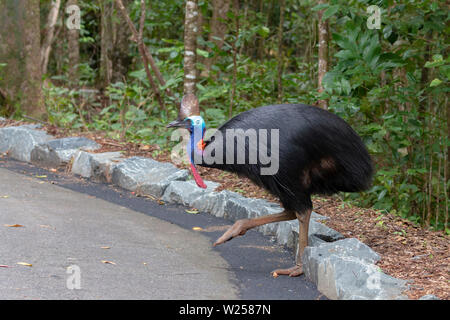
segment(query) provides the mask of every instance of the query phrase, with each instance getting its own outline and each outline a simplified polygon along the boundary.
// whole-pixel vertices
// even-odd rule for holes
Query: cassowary
[[[311,194],[330,195],[340,191],[347,192],[357,192],[365,190],[370,187],[373,170],[372,162],[367,150],[357,133],[341,118],[327,111],[317,107],[300,104],[269,105],[249,110],[238,115],[223,124],[210,139],[204,141],[205,124],[199,112],[199,104],[195,95],[189,94],[182,98],[178,119],[170,123],[167,127],[183,127],[190,131],[190,139],[187,146],[193,175],[198,187],[207,188],[195,168],[195,164],[223,170],[245,176],[277,197],[284,207],[284,212],[251,219],[238,220],[214,243],[214,247],[243,234],[249,229],[269,223],[298,219],[299,223],[299,241],[295,267],[274,270],[273,275],[282,275],[297,276],[303,273],[301,258],[308,241],[308,228],[312,207]],[[263,174],[264,169],[271,167],[273,172]],[[266,160],[269,156],[271,164]],[[214,159],[207,159],[206,155]]]

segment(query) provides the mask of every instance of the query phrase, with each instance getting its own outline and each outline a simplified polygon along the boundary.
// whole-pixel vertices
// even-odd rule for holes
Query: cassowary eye
[[[184,120],[186,124],[185,126],[186,130],[187,128],[190,132],[192,127],[192,123],[191,119],[188,119]]]

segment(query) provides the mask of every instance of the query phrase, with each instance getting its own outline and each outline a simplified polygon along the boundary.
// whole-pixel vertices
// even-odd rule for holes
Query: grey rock
[[[233,192],[226,190],[219,192],[213,192],[205,193],[193,201],[192,206],[203,212],[208,212],[218,217],[224,217],[225,213],[225,207],[228,200],[239,195]]]
[[[38,144],[46,142],[54,138],[46,133],[46,132],[38,130],[33,129],[37,126],[29,125],[24,126],[0,128],[0,152],[7,152],[13,158],[21,161],[30,162],[31,158],[31,152],[34,148]]]
[[[305,248],[302,258],[303,267],[306,277],[316,284],[319,290],[330,299],[395,299],[401,297],[402,292],[406,289],[406,285],[407,281],[394,278],[383,273],[375,264],[381,257],[367,246],[355,238],[349,238],[329,243],[323,243],[318,246]]]
[[[79,175],[86,178],[101,182],[111,182],[111,174],[113,166],[118,164],[120,161],[124,160],[120,152],[92,153],[87,152],[83,151],[78,151],[75,155],[71,170],[75,174]]]
[[[72,158],[78,150],[95,150],[100,148],[101,146],[94,141],[84,137],[69,137],[67,138],[55,139],[36,145],[31,152],[31,162],[35,163],[42,166],[55,167],[67,164]]]
[[[367,300],[365,297],[356,295],[353,295],[351,296],[346,300]]]
[[[112,172],[112,183],[131,191],[137,191],[143,194],[147,194],[157,197],[161,197],[169,184],[173,181],[179,180],[183,181],[187,179],[189,175],[188,171],[179,169],[170,163],[161,163],[148,158],[136,157],[132,157],[113,167]]]
[[[380,256],[365,244],[354,238],[349,238],[329,243],[323,243],[318,246],[310,246],[306,247],[302,257],[302,261],[304,266],[304,270],[306,277],[310,279],[314,283],[318,284],[318,272],[319,266],[323,261],[325,259],[333,255],[340,257],[352,257],[363,261],[367,263],[376,263],[380,258]]]
[[[312,212],[309,226],[308,245],[314,247],[326,243],[337,241],[345,238],[342,234],[326,226],[318,221],[324,221],[330,219],[313,212]],[[276,234],[278,243],[285,245],[290,248],[297,250],[298,243],[299,229],[298,220],[291,220],[293,221],[281,222],[273,225],[277,225]]]
[[[254,213],[253,209],[250,204],[250,199],[249,199],[237,194],[236,196],[230,197],[227,201],[225,205],[224,211],[224,217],[229,220],[235,221],[237,220],[251,218],[253,212]]]
[[[219,187],[219,184],[211,181],[204,181],[208,188],[202,189],[196,185],[195,181],[191,180],[189,181],[173,181],[167,186],[161,199],[166,202],[182,204],[186,206],[192,206],[199,197],[201,197],[207,193],[213,192],[215,188]]]
[[[30,129],[38,129],[42,128],[42,124],[38,124],[40,123],[36,124],[29,124],[20,126],[23,128]]]
[[[308,239],[308,246],[315,247],[319,246],[323,244],[328,243],[328,242],[320,238],[321,237],[315,234],[309,234]]]
[[[0,117],[0,122],[7,120],[6,119],[2,117]]]
[[[278,227],[276,231],[276,238],[278,243],[284,245],[285,245],[290,248],[295,248],[298,244],[298,220],[293,220],[291,221],[287,221],[278,223]]]
[[[380,300],[393,300],[400,296],[406,288],[407,281],[394,278],[387,275],[380,271],[380,269],[373,264],[365,262],[364,260],[348,256],[339,256],[333,254],[319,262],[318,268],[317,289],[330,299],[337,300],[345,300],[359,298],[357,299]]]
[[[263,199],[246,198],[239,194],[233,193],[228,197],[225,203],[224,210],[224,218],[234,221],[241,219],[254,218],[270,214],[278,213],[284,210],[276,204],[267,201]],[[256,229],[266,235],[275,235],[277,230],[277,224],[266,224]]]
[[[330,218],[318,214],[313,211],[311,217],[309,227],[308,246],[317,246],[323,243],[331,242],[342,239],[345,237],[338,232],[326,226],[319,222],[328,220]],[[282,222],[273,225],[278,225],[276,230],[277,242],[290,248],[297,249],[298,242],[299,226],[298,220],[292,220],[290,221]],[[280,206],[280,213],[282,210]]]
[[[310,218],[309,231],[309,235],[315,235],[319,238],[327,242],[332,242],[340,240],[345,238],[342,234],[327,226],[320,222],[314,218],[312,218],[311,220]]]
[[[425,295],[418,299],[419,300],[441,300],[440,298],[436,297],[437,296],[430,294],[426,294],[428,295]]]
[[[329,217],[322,215],[319,214],[313,211],[312,211],[310,219],[312,219],[319,222],[321,221],[325,221],[330,219]]]

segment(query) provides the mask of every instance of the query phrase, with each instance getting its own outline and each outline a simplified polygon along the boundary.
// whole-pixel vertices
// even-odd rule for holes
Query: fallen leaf
[[[50,168],[49,171],[53,172],[57,172],[57,169],[55,168]]]
[[[151,148],[151,146],[149,145],[144,145],[140,147],[140,150],[147,151],[145,150],[150,150]]]
[[[5,196],[0,196],[0,198],[5,198],[5,199],[10,197],[7,195],[3,195]]]
[[[10,268],[10,266],[6,265],[0,265],[0,268]]]
[[[160,200],[158,200],[158,204],[160,205],[164,205],[165,204],[164,201]]]
[[[109,264],[116,265],[116,263],[111,261],[104,260],[100,261],[105,264]]]
[[[17,224],[11,224],[13,225],[8,224],[4,224],[5,227],[25,227],[23,225]]]
[[[25,262],[17,262],[18,265],[28,266],[30,267],[33,265]]]
[[[110,247],[108,246],[103,246],[99,248],[103,249],[110,249]]]
[[[36,175],[36,178],[47,178],[47,175]]]
[[[191,209],[193,210],[185,210],[186,213],[194,214],[198,214],[200,212],[196,209]]]
[[[204,230],[200,227],[193,227],[192,230],[197,231],[201,231]]]

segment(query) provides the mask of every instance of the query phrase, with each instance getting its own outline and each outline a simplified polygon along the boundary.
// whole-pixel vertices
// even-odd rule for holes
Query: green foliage
[[[365,141],[376,162],[377,170],[374,179],[374,186],[361,199],[360,195],[348,194],[346,198],[357,200],[366,205],[373,205],[374,208],[395,213],[416,222],[433,224],[437,229],[442,229],[448,195],[448,184],[444,180],[443,164],[448,144],[445,116],[446,109],[438,107],[445,104],[444,93],[448,93],[448,62],[441,54],[434,54],[431,61],[423,61],[424,42],[417,39],[429,36],[428,32],[438,27],[443,29],[446,16],[430,9],[427,16],[422,10],[427,6],[409,3],[393,5],[391,13],[402,13],[401,19],[396,20],[393,14],[380,31],[367,29],[362,14],[355,17],[351,10],[339,17],[340,25],[333,34],[332,40],[337,49],[334,58],[333,68],[324,77],[325,92],[319,98],[329,100],[329,108],[349,121],[359,132]],[[425,83],[421,82],[422,73],[431,68],[438,69],[438,72],[428,72],[434,76]],[[438,43],[433,49],[438,52],[444,49],[445,45]]]
[[[278,38],[280,5],[278,1],[241,1],[238,18],[230,9],[226,20],[228,31],[220,48],[209,38],[212,2],[199,0],[198,4],[203,17],[203,24],[198,35],[197,64],[200,76],[196,87],[202,114],[209,127],[217,127],[227,120],[230,108],[233,115],[263,105],[278,103],[304,103],[313,104],[322,99],[328,100],[330,110],[347,120],[361,135],[374,159],[377,168],[372,189],[362,194],[344,194],[345,198],[362,205],[397,214],[418,223],[429,224],[438,229],[450,231],[444,223],[448,200],[449,176],[444,174],[449,142],[446,116],[450,63],[448,56],[448,10],[443,2],[427,0],[423,1],[359,0],[355,1],[331,0],[324,4],[309,0],[286,0],[283,29],[282,56],[283,70],[281,81],[283,96],[278,100],[279,43]],[[167,87],[174,93],[174,97],[163,94],[164,108],[160,107],[153,94],[135,44],[130,44],[131,67],[123,82],[112,83],[99,94],[87,94],[85,89],[69,90],[65,76],[58,75],[51,77],[59,86],[51,86],[45,90],[49,121],[61,126],[89,130],[105,130],[112,137],[170,148],[171,144],[165,125],[177,116],[177,104],[183,92],[184,16],[185,0],[147,1],[144,40],[167,84],[159,87],[162,93]],[[100,8],[97,2],[80,0],[83,17],[80,33],[81,59],[79,88],[94,87],[98,78],[100,51]],[[323,79],[324,93],[317,92],[317,13],[323,9],[323,18],[328,21],[331,33],[329,71]],[[367,29],[367,8],[372,4],[381,8],[381,29]],[[128,8],[132,20],[137,24],[140,14],[140,1],[131,1]],[[205,60],[211,58],[215,61],[205,77]],[[233,80],[235,89],[232,106]],[[236,19],[239,23],[239,33],[236,29]],[[384,227],[381,219],[378,227]],[[68,70],[65,64],[61,71]]]

